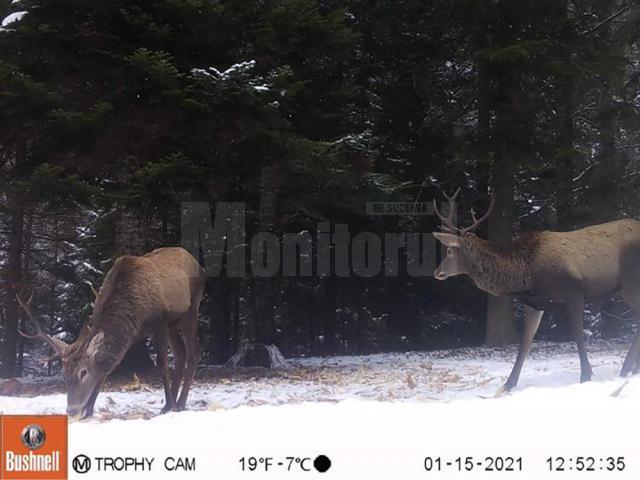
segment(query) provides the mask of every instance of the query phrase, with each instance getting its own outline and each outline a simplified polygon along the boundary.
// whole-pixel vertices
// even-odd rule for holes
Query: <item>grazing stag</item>
[[[435,279],[442,280],[461,273],[470,276],[478,288],[491,294],[513,296],[525,305],[525,321],[518,353],[513,369],[501,391],[508,391],[516,387],[525,357],[530,347],[544,311],[554,308],[562,309],[570,322],[573,335],[577,344],[581,368],[581,382],[590,381],[592,374],[583,337],[584,302],[602,299],[619,292],[636,313],[640,315],[640,222],[630,219],[615,221],[568,232],[541,231],[524,233],[507,249],[499,248],[491,242],[480,239],[473,232],[489,215],[493,206],[493,200],[486,214],[478,220],[473,214],[474,224],[466,228],[459,228],[452,224],[458,190],[453,196],[446,196],[449,201],[448,217],[444,217],[434,204],[435,212],[443,223],[442,232],[434,232],[434,236],[446,247],[446,256],[434,273]],[[636,336],[622,366],[621,375],[639,371],[640,332]]]
[[[95,401],[106,378],[118,365],[133,344],[149,335],[155,336],[157,363],[163,381],[166,401],[161,413],[174,409],[184,409],[199,356],[197,337],[198,309],[203,292],[204,272],[193,257],[183,248],[161,248],[142,256],[123,256],[118,258],[106,276],[97,296],[91,318],[84,326],[75,342],[70,344],[44,333],[32,314],[29,303],[18,300],[38,330],[33,336],[22,333],[25,337],[43,339],[56,354],[49,359],[61,359],[64,377],[67,388],[67,414],[74,419],[90,417],[93,413]],[[175,369],[170,383],[167,357],[169,345],[174,353]],[[184,374],[184,382],[178,398],[178,393]]]

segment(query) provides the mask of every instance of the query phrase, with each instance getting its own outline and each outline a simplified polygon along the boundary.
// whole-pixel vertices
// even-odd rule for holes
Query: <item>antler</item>
[[[495,198],[492,194],[490,204],[486,212],[480,219],[476,218],[475,212],[472,208],[471,212],[474,223],[470,226],[462,229],[461,234],[463,235],[476,229],[480,225],[488,218],[492,211],[495,203]]]
[[[30,306],[33,299],[33,291],[25,304],[18,294],[16,298],[19,304],[23,309],[31,322],[36,326],[36,333],[32,335],[24,332],[20,329],[17,331],[24,337],[30,339],[40,339],[44,341],[54,350],[55,354],[54,356],[48,358],[48,361],[61,357],[69,350],[69,345],[63,341],[44,333],[40,324],[35,318],[31,310]]]
[[[37,328],[37,333],[34,335],[30,335],[23,332],[19,329],[19,333],[26,338],[32,339],[39,338],[42,334],[42,330],[40,325],[35,319],[33,315],[31,310],[30,305],[33,299],[33,291],[25,304],[17,293],[16,298],[18,303],[22,308],[25,312],[30,320],[33,321]]]
[[[450,196],[443,192],[443,194],[449,202],[449,207],[448,216],[444,217],[440,212],[437,206],[435,199],[433,201],[433,205],[435,213],[439,217],[443,224],[442,229],[447,230],[453,233],[461,231],[461,230],[453,224],[453,216],[455,213],[455,202],[461,190],[460,186],[454,194]]]
[[[439,211],[435,199],[433,202],[434,210],[437,216],[439,217],[443,224],[442,229],[454,233],[458,233],[462,236],[473,231],[477,228],[488,218],[492,211],[495,203],[495,197],[491,195],[491,202],[487,211],[482,217],[478,219],[473,209],[471,211],[472,217],[474,222],[470,227],[460,228],[453,224],[453,216],[455,212],[455,201],[461,190],[459,187],[454,194],[450,196],[443,192],[443,194],[449,202],[449,209],[448,216],[444,217]]]

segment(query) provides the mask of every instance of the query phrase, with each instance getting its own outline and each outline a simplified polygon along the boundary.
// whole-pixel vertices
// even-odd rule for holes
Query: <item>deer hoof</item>
[[[590,371],[589,373],[583,374],[581,374],[580,382],[583,383],[591,381],[592,375],[592,374]]]
[[[502,385],[502,386],[498,388],[494,396],[496,398],[498,398],[508,394],[511,388],[509,387],[505,384]]]
[[[620,373],[620,377],[625,377],[632,373],[633,373],[637,373],[638,366],[637,364],[635,368],[633,368],[633,372],[632,371],[632,366],[629,364],[625,363],[622,367]]]
[[[86,411],[82,414],[80,419],[83,420],[92,418],[94,413],[92,409],[91,411]]]

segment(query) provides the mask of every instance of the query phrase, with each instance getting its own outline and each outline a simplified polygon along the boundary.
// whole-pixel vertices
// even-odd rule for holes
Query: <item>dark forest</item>
[[[471,208],[481,215],[495,198],[493,213],[477,234],[504,246],[524,231],[569,230],[612,220],[640,217],[640,7],[633,0],[400,0],[392,2],[355,0],[0,0],[0,153],[0,378],[41,373],[44,347],[17,334],[30,327],[17,299],[33,296],[32,309],[48,333],[71,342],[92,313],[94,293],[117,257],[182,244],[184,202],[206,202],[214,215],[217,204],[242,203],[247,238],[264,231],[280,236],[308,232],[314,241],[320,224],[347,225],[350,238],[367,231],[374,235],[428,233],[431,241],[420,256],[442,255],[430,233],[441,225],[435,214],[376,215],[366,209],[369,204],[445,204],[443,194],[461,189],[458,212],[460,224],[472,223]],[[517,341],[522,306],[508,297],[489,297],[464,276],[439,283],[432,275],[410,275],[411,257],[402,249],[395,274],[389,274],[387,258],[375,275],[341,275],[336,266],[327,274],[269,275],[231,275],[227,269],[207,277],[200,313],[199,335],[204,364],[224,364],[244,342],[276,345],[286,357],[442,349],[478,345],[505,346]],[[634,316],[623,303],[615,299],[589,306],[586,327],[591,337],[614,338],[632,333]],[[560,315],[546,312],[539,335],[549,340],[567,340],[571,335]],[[130,352],[127,363],[139,369],[149,357],[145,343]]]

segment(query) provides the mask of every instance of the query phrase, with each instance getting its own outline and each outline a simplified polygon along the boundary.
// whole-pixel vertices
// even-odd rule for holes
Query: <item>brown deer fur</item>
[[[40,331],[36,336],[41,337],[51,345],[63,362],[63,373],[67,387],[67,412],[71,417],[92,416],[94,404],[103,382],[122,360],[125,354],[134,343],[149,335],[155,336],[158,366],[164,385],[166,402],[163,411],[184,408],[199,356],[197,341],[198,309],[204,286],[204,272],[193,257],[183,248],[161,248],[142,256],[123,256],[118,258],[107,275],[96,299],[93,314],[74,343],[70,345],[55,343]],[[171,384],[167,363],[167,350],[169,345],[174,353],[175,367]],[[178,393],[184,374],[184,382],[179,398]]]
[[[584,302],[603,299],[618,293],[640,315],[640,221],[626,219],[593,226],[569,232],[542,231],[523,234],[509,249],[503,250],[469,232],[459,235],[448,233],[433,233],[447,248],[447,255],[434,274],[437,279],[443,280],[453,275],[468,274],[479,288],[494,295],[512,295],[525,305],[526,318],[517,360],[503,389],[510,390],[516,386],[523,362],[539,324],[543,311],[558,308],[563,310],[571,324],[581,360],[581,382],[590,380],[592,373],[583,340]],[[635,338],[622,366],[621,375],[640,369],[640,334]],[[446,225],[446,230],[455,231],[452,226]]]

